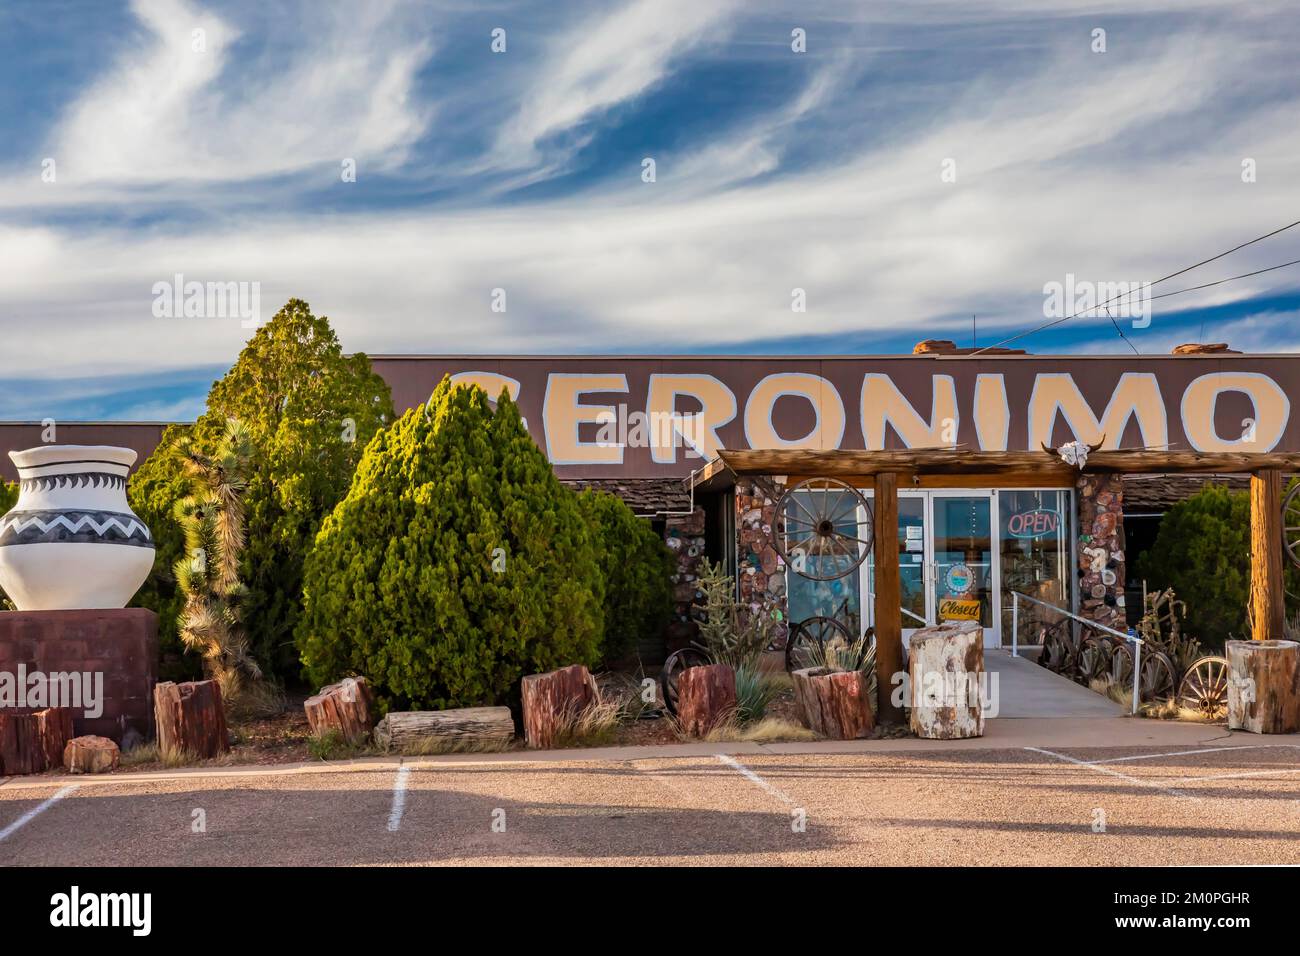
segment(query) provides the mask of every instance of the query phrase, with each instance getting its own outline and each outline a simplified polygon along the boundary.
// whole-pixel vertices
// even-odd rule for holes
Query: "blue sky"
[[[347,349],[371,352],[899,353],[924,336],[970,342],[972,313],[983,346],[1044,323],[1045,283],[1149,281],[1300,218],[1300,20],[1281,2],[907,2],[724,0],[261,2],[8,0],[0,15],[0,419],[190,419],[252,331],[237,316],[157,317],[156,282],[256,283],[262,320],[295,295],[330,317]],[[1119,321],[1136,349],[1155,354],[1200,338],[1264,353],[1300,348],[1300,266],[1156,302],[1149,327]],[[1166,292],[1300,258],[1300,227],[1152,290]],[[1078,318],[1017,343],[1037,353],[1129,352],[1105,316]],[[792,290],[805,290],[807,311],[791,311]],[[791,49],[794,29],[805,31],[806,53]],[[506,312],[492,311],[495,289],[505,289]],[[491,50],[495,29],[505,30],[505,52]],[[643,182],[644,159],[655,160],[655,181]]]

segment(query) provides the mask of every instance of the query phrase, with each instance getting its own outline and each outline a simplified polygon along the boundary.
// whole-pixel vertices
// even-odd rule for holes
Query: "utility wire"
[[[1261,236],[1257,237],[1218,254],[1155,280],[1149,284],[1149,288],[1227,256],[1251,245],[1272,237],[1300,225],[1300,219]],[[1114,296],[1092,307],[1052,321],[973,352],[972,356],[981,354],[993,348],[998,348],[1041,331],[1054,327],[1088,312],[1093,312],[1118,299],[1125,298],[1133,294],[1129,292]],[[1256,272],[1233,278],[1242,278],[1260,273]],[[1231,279],[1224,279],[1219,282],[1234,281]],[[1259,272],[1272,271],[1266,269]],[[1183,291],[1193,291],[1191,288]],[[1271,268],[1283,268],[1279,266]],[[1151,297],[1159,298],[1164,296]]]

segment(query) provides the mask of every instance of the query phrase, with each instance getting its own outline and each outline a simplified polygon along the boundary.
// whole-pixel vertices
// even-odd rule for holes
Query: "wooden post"
[[[874,623],[876,642],[877,695],[877,713],[880,723],[900,723],[904,717],[902,709],[891,702],[894,675],[903,671],[903,654],[901,628],[901,589],[898,544],[897,474],[881,473],[875,478],[874,515],[874,580],[875,604]]]
[[[1252,624],[1252,640],[1285,640],[1284,623],[1285,615],[1282,565],[1281,496],[1282,478],[1280,470],[1269,469],[1253,472],[1250,485],[1251,523],[1251,556],[1250,617]]]

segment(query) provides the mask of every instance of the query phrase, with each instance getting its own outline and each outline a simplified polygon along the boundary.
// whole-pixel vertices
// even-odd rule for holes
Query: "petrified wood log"
[[[514,734],[514,721],[508,707],[479,707],[439,711],[391,712],[376,726],[374,733],[376,743],[383,748],[409,753],[433,753],[457,750],[500,749],[509,744]]]
[[[553,746],[558,732],[598,699],[598,692],[595,682],[585,666],[573,665],[550,672],[525,676],[521,683],[522,709],[525,738],[529,747],[545,749]]]
[[[1228,702],[1228,725],[1230,729],[1242,729],[1253,733],[1266,734],[1293,733],[1300,729],[1300,643],[1283,640],[1228,641],[1225,646],[1229,669]]]
[[[0,775],[9,776],[38,773],[62,766],[63,747],[72,734],[73,711],[69,708],[58,707],[38,710],[27,708],[13,708],[0,710]]]
[[[863,738],[874,729],[875,721],[867,676],[858,671],[835,671],[827,668],[807,668],[792,672],[793,689],[802,720],[810,730],[822,737],[842,740]]]
[[[304,702],[305,713],[312,734],[319,737],[332,730],[337,732],[350,743],[360,743],[368,739],[374,725],[373,708],[373,695],[366,677],[349,677],[337,683],[326,686]]]
[[[678,720],[682,730],[687,736],[704,737],[717,726],[734,715],[737,704],[734,670],[724,663],[687,668],[681,672],[678,681]]]
[[[211,758],[230,750],[223,704],[219,687],[215,680],[181,683],[163,682],[156,685],[154,691],[155,718],[159,750],[164,756],[183,755],[199,758]]]
[[[909,640],[910,728],[917,736],[934,739],[958,739],[982,736],[984,721],[980,687],[983,664],[983,628],[975,621],[950,621],[916,630]]]
[[[63,766],[71,773],[94,773],[109,772],[118,768],[120,755],[118,745],[110,739],[100,736],[88,735],[72,739],[67,743],[62,756]]]

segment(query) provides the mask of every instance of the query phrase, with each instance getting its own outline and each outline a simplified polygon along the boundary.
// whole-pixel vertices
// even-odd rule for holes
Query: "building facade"
[[[372,356],[373,368],[389,382],[398,412],[422,402],[444,376],[480,385],[495,397],[506,389],[518,403],[529,430],[563,481],[611,490],[659,527],[677,556],[677,616],[668,646],[688,640],[700,559],[713,554],[735,571],[741,596],[753,602],[765,596],[792,621],[819,614],[847,616],[865,628],[872,612],[870,556],[851,574],[823,582],[789,572],[774,544],[782,522],[775,509],[785,486],[781,481],[747,481],[697,494],[688,480],[723,449],[885,449],[946,448],[959,452],[1055,449],[1074,440],[1107,449],[1151,448],[1196,451],[1300,451],[1300,425],[1292,419],[1290,396],[1300,390],[1300,357],[1217,352],[1168,356],[1060,357],[1017,354],[965,354],[945,348],[924,354],[880,357]],[[1027,477],[976,489],[923,484],[900,490],[898,534],[905,630],[957,611],[982,621],[989,644],[1010,643],[1010,594],[1017,590],[1121,629],[1133,600],[1125,535],[1126,498],[1141,502],[1135,520],[1155,517],[1172,498],[1194,491],[1199,483],[1182,479],[1171,485],[1088,475],[1072,485],[1044,486]],[[147,456],[162,435],[159,423],[58,423],[58,442],[123,444]],[[0,423],[0,451],[41,443],[41,423]],[[865,513],[836,516],[850,527],[867,527]]]

